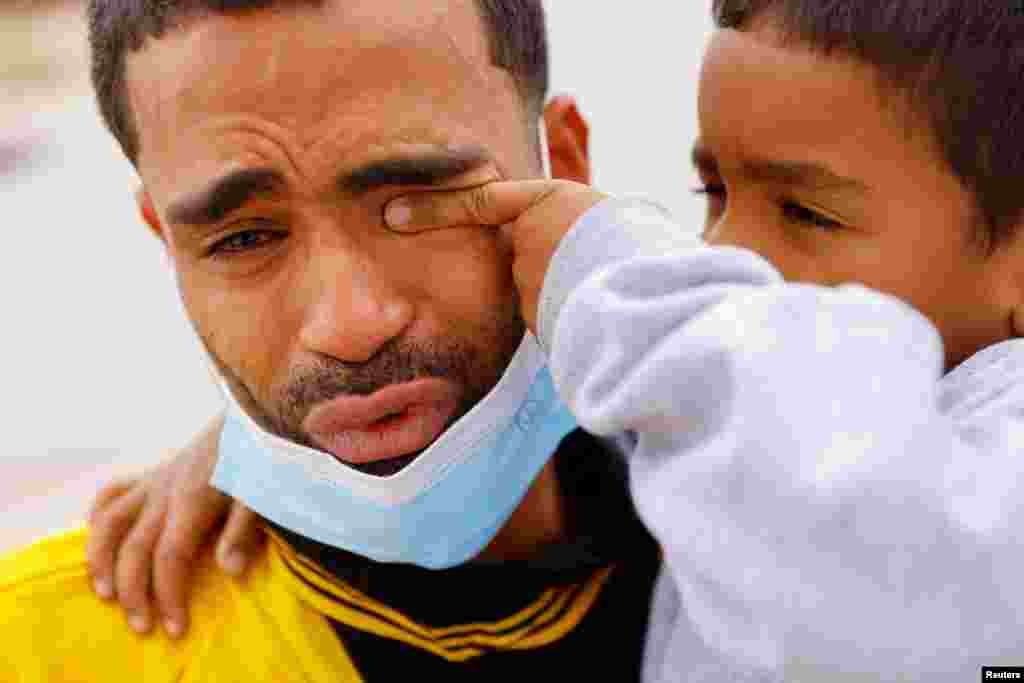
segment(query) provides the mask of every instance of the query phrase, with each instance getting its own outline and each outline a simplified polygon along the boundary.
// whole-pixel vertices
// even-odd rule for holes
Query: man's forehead
[[[280,10],[210,18],[136,54],[130,67],[132,107],[139,125],[140,168],[154,149],[163,167],[171,154],[176,175],[187,171],[208,177],[227,165],[249,164],[252,155],[306,156],[306,151],[330,158],[315,161],[315,167],[331,166],[331,172],[367,161],[373,155],[393,157],[395,145],[480,144],[508,129],[509,114],[522,104],[506,72],[491,65],[487,40],[473,0],[447,3],[385,2],[334,3],[322,10]],[[276,150],[252,149],[247,134],[279,137]],[[372,15],[371,30],[354,31]],[[397,18],[386,14],[392,5]]]
[[[230,94],[250,88],[308,85],[335,88],[349,85],[365,87],[366,81],[386,79],[396,83],[418,75],[419,65],[442,61],[450,71],[482,70],[490,65],[489,45],[481,19],[471,4],[456,2],[405,3],[394,0],[380,0],[376,3],[329,2],[322,8],[288,5],[282,8],[251,11],[240,14],[209,14],[188,21],[181,27],[148,42],[128,59],[128,80],[147,88],[165,83],[178,86],[179,91],[194,89]],[[392,4],[400,7],[390,14],[388,8]]]
[[[146,43],[142,50],[129,55],[127,69],[129,95],[133,111],[138,111],[146,125],[153,114],[167,109],[180,114],[225,111],[249,112],[255,110],[287,124],[335,110],[340,103],[362,101],[367,111],[375,101],[396,100],[430,89],[454,98],[471,87],[487,91],[488,81],[503,80],[493,72],[504,73],[491,64],[489,42],[473,2],[410,3],[393,0],[374,2],[333,2],[319,9],[300,5],[235,14],[205,16]]]
[[[222,43],[277,45],[316,44],[355,49],[365,49],[385,45],[397,46],[414,39],[438,39],[459,51],[474,51],[482,46],[487,53],[490,48],[476,0],[433,0],[429,2],[414,0],[332,0],[299,2],[286,0],[279,2],[268,2],[265,8],[219,11],[203,9],[181,15],[165,34],[146,42],[142,50],[171,39],[183,40],[205,38]],[[281,29],[300,26],[307,32],[298,35]]]

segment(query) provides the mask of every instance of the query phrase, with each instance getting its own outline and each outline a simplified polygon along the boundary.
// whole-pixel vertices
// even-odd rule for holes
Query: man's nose
[[[401,335],[412,322],[415,315],[414,307],[409,299],[403,295],[398,284],[388,274],[387,269],[367,255],[347,253],[334,253],[318,258],[314,285],[315,299],[308,311],[301,338],[304,348],[346,362],[359,363],[368,361],[389,341]]]

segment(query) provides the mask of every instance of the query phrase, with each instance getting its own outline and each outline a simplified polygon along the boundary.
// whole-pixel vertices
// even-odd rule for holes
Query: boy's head
[[[700,83],[700,138],[693,154],[710,200],[705,236],[710,242],[748,247],[768,257],[789,280],[832,285],[855,281],[902,298],[926,314],[942,332],[950,368],[984,346],[1021,334],[1024,323],[1024,190],[1016,187],[1024,178],[1024,63],[1024,10],[1002,0],[892,0],[882,3],[859,0],[713,0],[718,29],[709,46]]]

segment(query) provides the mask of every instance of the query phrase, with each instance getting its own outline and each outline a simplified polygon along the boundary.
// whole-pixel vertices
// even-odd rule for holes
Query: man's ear
[[[591,184],[591,166],[589,144],[590,131],[589,125],[579,110],[575,100],[568,96],[557,96],[551,100],[545,109],[544,118],[547,129],[547,133],[553,178],[573,181],[586,184]]]
[[[144,187],[140,187],[135,194],[136,202],[140,215],[145,223],[158,239],[160,239],[166,246],[167,242],[165,233],[150,196]]]

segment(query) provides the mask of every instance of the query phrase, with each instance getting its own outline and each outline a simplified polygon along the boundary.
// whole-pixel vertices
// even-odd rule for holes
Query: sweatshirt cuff
[[[698,236],[683,229],[666,209],[646,200],[623,198],[610,198],[599,203],[582,215],[562,240],[550,261],[541,292],[538,310],[538,339],[545,351],[550,353],[559,313],[572,292],[588,277],[608,265],[644,256],[661,256],[668,252],[697,247],[701,244]]]

